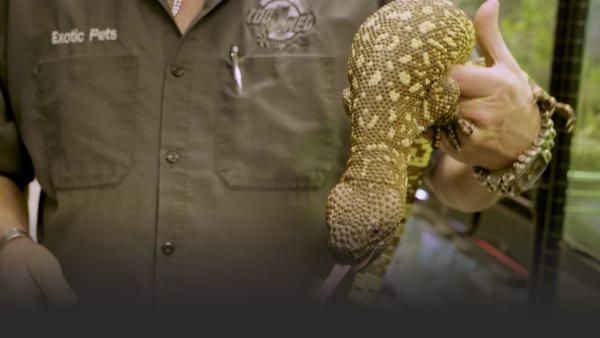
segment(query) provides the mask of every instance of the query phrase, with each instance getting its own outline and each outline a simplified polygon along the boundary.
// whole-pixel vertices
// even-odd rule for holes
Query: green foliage
[[[577,110],[578,124],[572,147],[572,169],[600,172],[600,49],[597,42],[600,37],[600,0],[591,0],[590,15],[588,19],[588,26],[586,38],[586,48],[578,106]]]
[[[542,86],[547,88],[550,78],[551,62],[555,21],[556,16],[557,0],[513,0],[501,2],[501,28],[505,41],[522,68],[538,81]],[[474,16],[478,7],[485,1],[479,0],[454,0],[454,3],[470,15]]]
[[[506,42],[514,56],[521,66],[525,70],[545,88],[549,87],[558,0],[511,0],[501,2],[501,30]],[[600,0],[591,0],[590,16],[588,22],[586,49],[579,102],[577,111],[578,119],[577,133],[574,139],[573,155],[573,165],[577,168],[584,167],[588,169],[594,167],[600,172],[600,163],[595,156],[592,163],[586,159],[590,157],[582,155],[591,151],[600,152],[600,126],[600,46],[598,42],[600,38]],[[454,3],[473,16],[484,0],[454,0]]]
[[[573,229],[597,225],[597,212],[589,212],[597,207],[588,196],[597,195],[597,189],[587,181],[578,181],[577,176],[600,172],[600,42],[600,0],[590,0],[591,5],[586,35],[586,46],[579,99],[577,107],[577,128],[571,150],[571,177],[569,181],[567,217],[567,232],[574,236],[582,236]],[[502,0],[501,29],[505,40],[511,51],[521,66],[525,70],[544,87],[547,88],[550,80],[556,18],[562,19],[557,13],[558,0]],[[453,0],[456,4],[472,15],[483,0]],[[587,210],[587,213],[576,210]]]
[[[598,142],[595,146],[600,146],[600,56],[595,56],[587,53],[584,63],[578,111],[578,132],[575,139],[576,143],[580,143],[587,139],[592,139]],[[593,46],[589,35],[587,41],[589,47]]]
[[[522,1],[513,1],[508,13],[504,14],[501,20],[501,29],[506,42],[516,59],[524,70],[526,71],[544,87],[548,88],[550,77],[551,64],[552,56],[557,4],[557,0],[524,0]]]

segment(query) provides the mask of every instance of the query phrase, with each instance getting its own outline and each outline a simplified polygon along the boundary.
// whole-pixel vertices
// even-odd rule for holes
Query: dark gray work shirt
[[[165,0],[0,0],[0,172],[21,184],[37,177],[43,189],[40,219],[41,241],[57,256],[82,304],[201,305],[253,302],[259,304],[306,300],[333,263],[327,249],[324,216],[326,196],[344,169],[347,154],[349,127],[339,96],[346,83],[345,67],[353,36],[364,19],[376,10],[378,1],[348,0],[210,0],[183,38],[168,11]],[[240,93],[229,53],[237,45],[242,88]]]

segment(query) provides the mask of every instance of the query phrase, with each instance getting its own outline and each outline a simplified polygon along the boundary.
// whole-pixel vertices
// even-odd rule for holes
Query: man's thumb
[[[475,15],[474,22],[477,38],[479,44],[485,57],[487,65],[490,66],[501,63],[514,70],[519,70],[518,64],[513,57],[505,43],[499,28],[499,18],[500,4],[498,0],[487,0],[479,9]]]

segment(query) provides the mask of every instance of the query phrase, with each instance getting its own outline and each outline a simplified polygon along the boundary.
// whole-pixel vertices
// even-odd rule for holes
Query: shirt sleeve
[[[6,57],[6,32],[7,12],[6,14],[7,1],[0,0],[0,175],[7,177],[14,181],[18,186],[22,188],[33,179],[33,172],[30,158],[19,135],[17,127],[11,109],[7,91],[6,72],[7,68]]]

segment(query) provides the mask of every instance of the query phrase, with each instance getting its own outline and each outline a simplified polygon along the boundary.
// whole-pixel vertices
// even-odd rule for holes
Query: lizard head
[[[358,266],[365,266],[380,255],[393,239],[394,232],[400,227],[403,216],[405,196],[402,196],[402,192],[377,183],[373,183],[366,187],[360,184],[355,184],[351,181],[339,183],[329,195],[326,219],[329,231],[329,246],[337,263]],[[374,195],[373,190],[379,191]]]

